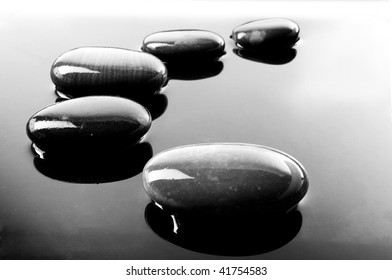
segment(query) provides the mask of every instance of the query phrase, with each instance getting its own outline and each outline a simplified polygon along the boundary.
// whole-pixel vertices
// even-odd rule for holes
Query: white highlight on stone
[[[34,122],[33,127],[34,125],[34,130],[48,129],[69,128],[75,128],[79,127],[77,126],[71,122],[67,121],[54,121],[50,120],[52,121],[38,121]]]
[[[266,31],[262,30],[257,30],[252,32],[251,32],[250,36],[249,41],[251,44],[252,45],[257,45],[263,42],[266,36]]]
[[[149,43],[149,47],[156,48],[171,46],[172,45],[164,42],[155,42],[153,43]]]
[[[176,169],[164,169],[160,170],[155,170],[148,173],[148,180],[150,183],[154,181],[163,180],[179,180],[190,179],[194,179],[194,177],[189,176],[186,174]]]
[[[65,75],[71,73],[85,73],[98,74],[101,72],[94,70],[93,70],[83,67],[76,66],[62,65],[64,66],[57,67],[57,70],[60,75]]]

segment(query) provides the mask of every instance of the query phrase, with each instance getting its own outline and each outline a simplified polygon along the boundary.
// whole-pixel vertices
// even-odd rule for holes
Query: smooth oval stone
[[[144,187],[151,199],[166,210],[175,214],[190,212],[210,214],[214,213],[226,215],[254,212],[265,214],[272,213],[285,213],[297,205],[307,192],[308,186],[308,178],[304,169],[298,161],[283,152],[266,147],[249,144],[223,143],[214,143],[210,144],[202,144],[179,147],[165,151],[153,157],[146,165],[143,172],[143,179]]]
[[[142,106],[137,103],[127,99],[118,97],[100,96],[91,96],[64,101],[47,107],[34,114],[29,120],[26,127],[28,136],[35,145],[40,149],[44,151],[61,150],[77,151],[106,150],[117,150],[137,143],[148,131],[151,125],[151,117],[149,112]]]
[[[71,50],[61,55],[53,64],[51,68],[51,78],[57,90],[72,97],[77,97],[89,95],[115,95],[131,97],[135,95],[142,95],[148,93],[153,93],[160,90],[167,80],[167,71],[165,66],[159,59],[152,55],[143,52],[117,48],[101,47],[83,47]]]
[[[198,60],[202,59],[209,60],[217,59],[224,54],[225,43],[223,38],[217,34],[209,31],[193,29],[185,29],[181,30],[172,30],[157,32],[149,35],[144,39],[142,49],[144,51],[153,54],[165,62],[183,60],[181,59],[194,60]]]
[[[235,28],[232,32],[231,38],[233,39],[238,46],[247,49],[256,49],[274,47],[289,47],[294,45],[299,39],[299,32],[300,30],[298,24],[288,19],[275,18],[273,19],[267,19],[252,21],[241,25]]]

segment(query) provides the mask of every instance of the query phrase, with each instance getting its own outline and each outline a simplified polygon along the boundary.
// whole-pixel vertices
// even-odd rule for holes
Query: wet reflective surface
[[[305,195],[308,189],[308,179],[305,169],[293,158],[279,151],[262,146],[239,143],[209,143],[176,147],[162,152],[152,158],[146,165],[143,171],[143,184],[146,191],[152,199],[166,211],[173,214],[186,212],[201,215],[223,215],[228,217],[260,214],[267,215],[274,213],[285,213],[296,206]]]
[[[0,259],[231,259],[235,258],[258,259],[392,259],[392,187],[392,134],[390,74],[387,19],[381,17],[346,14],[337,17],[333,12],[320,17],[302,13],[305,7],[295,14],[290,10],[282,14],[265,9],[251,9],[247,7],[247,13],[238,12],[230,15],[218,13],[200,19],[200,15],[183,16],[161,13],[130,16],[84,16],[16,14],[1,19],[0,28],[4,44],[0,44],[0,113],[1,119],[0,140]],[[284,226],[290,234],[268,249],[250,247],[241,253],[238,243],[224,251],[220,243],[213,249],[214,235],[205,243],[212,246],[195,248],[192,233],[185,233],[179,245],[157,230],[167,231],[166,226],[145,218],[146,207],[152,201],[143,189],[141,173],[133,172],[102,183],[72,183],[61,174],[50,175],[48,168],[36,168],[30,140],[26,134],[26,122],[36,111],[55,102],[54,87],[49,74],[53,61],[65,51],[76,47],[102,45],[140,50],[144,38],[153,32],[177,28],[196,28],[214,30],[226,40],[226,54],[220,59],[224,67],[218,74],[201,79],[179,80],[171,79],[161,94],[167,97],[167,106],[154,121],[144,141],[150,143],[154,155],[175,146],[207,142],[246,142],[273,147],[286,152],[300,161],[306,168],[310,183],[308,193],[298,206],[302,223],[295,219],[294,226]],[[301,28],[301,40],[295,45],[296,55],[289,63],[277,64],[258,63],[238,56],[232,51],[236,46],[229,37],[233,28],[247,21],[282,15],[295,20]],[[257,17],[248,15],[253,10],[257,11]],[[258,239],[250,233],[251,240]]]

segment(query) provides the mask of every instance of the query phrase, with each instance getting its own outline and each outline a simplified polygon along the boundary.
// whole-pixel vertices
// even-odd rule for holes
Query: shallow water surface
[[[151,21],[148,15],[108,17],[52,16],[35,17],[22,14],[3,21],[0,27],[3,42],[0,46],[0,115],[1,119],[0,140],[0,259],[214,259],[218,258],[293,259],[392,259],[392,214],[391,199],[392,133],[387,32],[387,22],[382,18],[365,16],[330,17],[292,16],[301,27],[300,40],[292,49],[267,55],[236,51],[229,37],[234,27],[253,19],[244,14],[233,14],[224,19],[217,17],[158,17]],[[168,66],[170,80],[156,101],[144,101],[153,112],[152,128],[134,157],[138,163],[123,161],[130,166],[129,172],[115,162],[108,167],[108,173],[94,173],[94,164],[88,166],[87,173],[79,173],[84,164],[70,155],[65,161],[48,163],[36,159],[25,131],[26,121],[38,110],[57,101],[49,73],[53,61],[64,52],[79,46],[111,46],[139,50],[144,37],[153,32],[180,28],[198,28],[216,32],[226,40],[226,54],[215,63]],[[262,232],[262,225],[270,230],[259,238],[252,233],[242,252],[237,244],[248,237],[243,234],[229,240],[228,249],[222,244],[214,244],[217,235],[207,236],[205,246],[194,241],[193,227],[200,225],[200,221],[188,225],[177,239],[171,231],[170,221],[151,205],[142,185],[141,166],[154,154],[176,146],[203,142],[242,142],[273,147],[292,155],[304,165],[309,175],[309,191],[292,217],[277,228],[287,231],[281,240],[272,239],[266,246],[266,240],[275,232],[268,221],[249,219],[256,231]],[[260,13],[260,18],[275,16],[267,10]],[[123,156],[109,160],[123,160]],[[102,147],[106,152],[112,147]]]

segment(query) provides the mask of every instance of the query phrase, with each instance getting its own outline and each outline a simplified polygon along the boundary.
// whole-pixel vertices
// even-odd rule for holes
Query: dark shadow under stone
[[[152,147],[149,143],[145,142],[137,144],[132,147],[119,150],[110,150],[111,147],[102,147],[103,151],[100,153],[90,152],[61,150],[44,153],[43,157],[37,154],[34,160],[34,164],[37,170],[44,175],[53,179],[67,182],[78,183],[102,183],[113,182],[130,178],[136,176],[142,171],[144,166],[153,155]],[[33,146],[33,152],[37,153]]]
[[[146,205],[145,215],[146,222],[155,233],[162,238],[176,245],[190,250],[207,254],[229,256],[247,256],[261,254],[273,251],[289,243],[299,233],[302,223],[302,216],[300,212],[295,209],[284,215],[274,216],[265,216],[260,213],[253,213],[253,215],[239,216],[234,217],[230,216],[196,215],[188,216],[172,216],[153,203]]]

